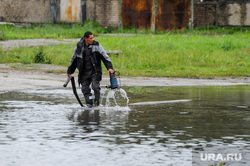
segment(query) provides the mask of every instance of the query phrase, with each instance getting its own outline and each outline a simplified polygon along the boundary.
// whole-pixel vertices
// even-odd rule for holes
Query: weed
[[[0,31],[0,40],[7,40],[7,37],[5,32],[4,31]]]
[[[40,46],[37,53],[35,55],[34,59],[34,63],[44,63],[45,61],[45,56],[46,56],[44,52],[44,48],[41,46]]]

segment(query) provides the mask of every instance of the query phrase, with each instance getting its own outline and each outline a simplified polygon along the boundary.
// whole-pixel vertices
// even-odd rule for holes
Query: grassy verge
[[[137,34],[155,34],[159,35],[169,34],[174,35],[178,34],[195,35],[217,35],[234,34],[249,33],[250,29],[249,27],[220,27],[214,26],[204,27],[192,29],[187,29],[180,31],[176,30],[166,31],[159,31],[153,32],[149,30],[127,29],[115,29],[111,27],[102,27],[96,22],[87,21],[83,24],[79,23],[71,24],[35,24],[30,26],[16,27],[12,25],[0,25],[0,40],[21,39],[47,38],[63,39],[68,38],[78,38],[82,37],[84,32],[89,30],[93,32],[96,36],[100,34],[114,33]]]
[[[111,32],[112,28],[105,28],[101,27],[98,23],[94,22],[86,22],[83,27],[81,23],[71,25],[69,24],[35,24],[30,26],[16,27],[12,25],[0,25],[0,40],[20,39],[49,38],[61,39],[68,38],[79,38],[84,34],[82,33],[90,29],[96,34],[102,33],[106,33]]]
[[[226,35],[222,35],[223,28],[213,27],[208,29],[177,31],[166,32],[161,35],[147,34],[146,30],[143,35],[138,34],[134,36],[99,36],[95,38],[107,50],[120,50],[123,52],[120,56],[114,55],[110,55],[112,61],[116,70],[120,71],[121,75],[134,76],[144,76],[177,77],[210,78],[218,76],[225,77],[229,77],[250,76],[250,33],[247,28],[224,28]],[[62,45],[27,48],[25,47],[16,48],[12,50],[4,51],[0,49],[0,63],[10,63],[14,62],[29,63],[43,63],[67,66],[72,55],[75,44],[64,44]],[[81,37],[83,31],[74,33],[72,29],[68,31],[72,33],[69,37],[62,35],[61,38]],[[52,35],[50,28],[43,34]],[[43,32],[38,31],[38,34]],[[29,36],[25,38],[31,38]]]

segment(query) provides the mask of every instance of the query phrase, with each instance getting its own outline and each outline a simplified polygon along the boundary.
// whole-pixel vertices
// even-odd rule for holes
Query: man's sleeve
[[[108,71],[108,69],[113,69],[113,66],[110,58],[107,54],[103,47],[100,45],[99,46],[99,52],[102,56],[101,55],[101,60],[102,60],[104,64]]]
[[[74,73],[77,66],[77,60],[76,56],[77,58],[76,53],[76,49],[75,47],[73,54],[71,58],[67,72],[67,74],[73,74]]]

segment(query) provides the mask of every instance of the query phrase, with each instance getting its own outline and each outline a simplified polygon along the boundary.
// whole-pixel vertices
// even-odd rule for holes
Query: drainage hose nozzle
[[[107,85],[106,88],[109,88],[114,89],[119,88],[118,84],[117,86],[112,85],[114,86],[110,85]]]

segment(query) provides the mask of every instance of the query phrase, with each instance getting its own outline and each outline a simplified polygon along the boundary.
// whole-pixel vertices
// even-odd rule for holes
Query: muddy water
[[[55,165],[65,166],[94,165],[109,166],[117,165],[121,166],[134,165],[158,166],[173,165],[191,165],[194,160],[193,153],[197,154],[213,148],[222,153],[230,153],[235,149],[244,155],[237,164],[249,165],[250,139],[250,85],[242,86],[208,86],[186,87],[124,87],[131,103],[152,102],[148,104],[137,104],[119,107],[100,107],[96,109],[84,109],[79,106],[70,88],[64,89],[31,90],[0,93],[0,156],[1,166],[14,166],[18,165],[25,166],[30,165],[34,166]],[[226,161],[227,165],[233,165],[230,161]],[[184,102],[173,102],[180,100]],[[160,101],[171,101],[169,102],[158,102]]]

